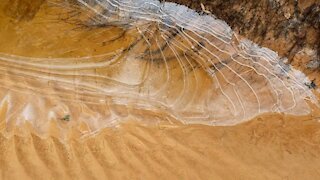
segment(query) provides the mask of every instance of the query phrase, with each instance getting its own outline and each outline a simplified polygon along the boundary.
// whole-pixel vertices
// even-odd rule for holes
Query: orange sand
[[[316,117],[288,117],[280,115],[265,115],[247,123],[231,127],[213,127],[198,125],[184,125],[164,123],[152,127],[148,127],[132,122],[125,123],[118,128],[108,128],[90,137],[81,137],[81,132],[85,131],[85,126],[77,128],[71,131],[68,140],[60,141],[57,137],[58,131],[53,123],[50,137],[42,138],[36,135],[27,126],[15,130],[15,135],[8,138],[0,134],[0,179],[143,179],[320,179],[320,125]]]
[[[41,137],[33,130],[30,124],[8,127],[4,116],[6,107],[0,107],[0,179],[144,179],[266,179],[320,179],[320,111],[315,111],[310,116],[295,117],[278,114],[265,114],[246,123],[230,127],[216,127],[200,125],[184,125],[174,122],[161,122],[156,125],[144,125],[134,120],[122,124],[116,128],[106,128],[89,136],[82,136],[90,129],[84,123],[68,131],[63,141],[58,125],[53,122],[50,126],[50,130],[45,136]],[[65,29],[51,29],[52,39],[57,43],[50,46],[41,45],[36,47],[27,45],[18,47],[14,44],[20,40],[14,36],[12,25],[0,30],[0,48],[2,52],[28,56],[55,56],[69,57],[75,54],[82,56],[87,54],[104,53],[105,49],[99,46],[95,49],[86,47],[93,47],[98,43],[99,37],[85,38],[79,43],[71,39],[62,41],[56,31],[65,31]],[[6,14],[11,13],[12,17],[16,18],[15,25],[26,28],[30,36],[23,36],[31,41],[34,34],[40,34],[47,31],[46,29],[32,28],[28,21],[33,15],[33,11],[40,8],[22,8],[16,3],[17,7],[7,8]],[[9,22],[0,15],[0,26]],[[0,1],[0,9],[5,9],[7,1]],[[31,6],[28,0],[13,0]],[[81,44],[75,51],[71,48],[66,50],[63,46],[74,47]],[[22,16],[18,13],[26,13],[27,20],[21,20]],[[60,127],[69,122],[59,122]],[[43,23],[38,26],[45,27]]]

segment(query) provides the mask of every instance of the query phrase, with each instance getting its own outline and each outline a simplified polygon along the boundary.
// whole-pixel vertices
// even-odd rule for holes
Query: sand
[[[50,136],[44,138],[34,134],[28,125],[15,130],[15,134],[8,137],[0,134],[0,179],[143,179],[305,179],[320,179],[320,125],[317,118],[308,116],[304,117],[289,117],[281,115],[268,114],[257,118],[247,123],[231,127],[214,127],[199,125],[187,125],[164,123],[154,126],[145,126],[133,121],[124,123],[119,128],[107,128],[96,134],[89,137],[82,137],[80,133],[86,130],[85,126],[73,129],[67,139],[62,141],[57,138],[58,132],[54,123],[51,127]]]
[[[48,130],[41,134],[28,121],[23,121],[18,127],[6,122],[6,112],[7,106],[4,102],[0,107],[0,179],[162,179],[304,179],[320,179],[320,111],[315,108],[310,115],[297,117],[280,114],[264,114],[247,122],[233,126],[221,126],[187,125],[173,121],[162,120],[157,123],[147,124],[139,118],[127,119],[118,126],[106,128],[95,131],[84,123],[80,123],[69,126],[67,121],[51,121]],[[63,32],[70,27],[48,24],[44,27],[40,20],[32,26],[28,22],[39,8],[16,8],[29,16],[20,16],[18,12],[9,8],[7,12],[15,17],[15,22],[0,14],[0,23],[7,24],[6,28],[0,29],[0,48],[1,52],[26,56],[52,56],[71,57],[79,55],[106,53],[100,42],[100,37],[97,33],[89,38],[83,38],[80,43],[71,38],[67,40],[63,40],[58,32]],[[33,39],[35,33],[57,43],[49,45],[41,44],[41,40]],[[24,42],[15,34],[19,28],[26,34]],[[0,4],[1,10],[7,5],[3,0]],[[48,36],[48,28],[57,27],[50,30],[53,36]],[[6,82],[14,84],[14,79],[8,78]],[[27,0],[18,0],[14,2],[28,3]],[[89,37],[87,33],[75,35]],[[40,17],[45,14],[41,12],[36,16]],[[17,104],[24,103],[22,98]],[[316,71],[313,76],[320,75]],[[41,0],[35,4],[42,4]],[[27,44],[31,41],[36,43]],[[108,33],[108,37],[112,38]]]

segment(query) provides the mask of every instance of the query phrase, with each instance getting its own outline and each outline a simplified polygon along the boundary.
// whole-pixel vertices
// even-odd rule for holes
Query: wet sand
[[[290,117],[279,115],[265,115],[243,124],[231,127],[214,127],[199,125],[186,125],[167,123],[163,123],[156,126],[144,126],[136,122],[127,122],[116,128],[107,128],[96,134],[89,137],[80,136],[89,127],[83,126],[70,130],[68,138],[64,141],[59,140],[59,130],[52,123],[49,137],[40,137],[33,132],[28,125],[15,130],[15,134],[7,138],[0,134],[0,169],[1,179],[128,179],[305,179],[319,179],[320,175],[320,125],[317,119],[313,117]]]

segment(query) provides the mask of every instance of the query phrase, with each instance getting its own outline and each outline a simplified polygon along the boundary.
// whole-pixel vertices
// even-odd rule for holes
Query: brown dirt
[[[198,11],[199,12],[204,13],[201,3],[207,12],[208,11],[215,15],[216,17],[225,21],[231,26],[233,30],[247,38],[264,47],[267,47],[279,53],[280,56],[288,58],[291,63],[308,74],[310,74],[310,78],[315,79],[317,85],[320,85],[320,79],[314,73],[315,71],[320,72],[320,2],[316,0],[263,0],[259,1],[253,0],[166,0],[164,1],[174,2],[185,5]]]
[[[195,0],[191,1],[187,0],[167,0],[186,5],[200,12],[202,11],[201,3],[203,4],[206,10],[212,12],[217,18],[222,19],[228,23],[233,29],[248,38],[265,47],[268,47],[276,51],[281,55],[291,58],[301,49],[306,46],[311,48],[320,50],[320,3],[316,0],[298,0],[296,1],[292,0],[288,1],[278,0],[265,0],[261,1],[247,0]]]

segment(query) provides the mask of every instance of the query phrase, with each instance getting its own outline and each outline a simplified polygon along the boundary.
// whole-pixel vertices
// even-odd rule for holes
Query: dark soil
[[[310,63],[315,63],[314,70],[320,70],[320,61],[319,57],[320,53],[320,0],[165,0],[185,5],[198,11],[204,13],[209,11],[216,16],[216,17],[225,21],[233,28],[233,30],[262,46],[264,46],[278,52],[280,56],[287,57],[291,63],[298,53],[307,49],[314,50],[314,54],[310,55],[309,59]],[[205,11],[202,10],[204,6]]]

